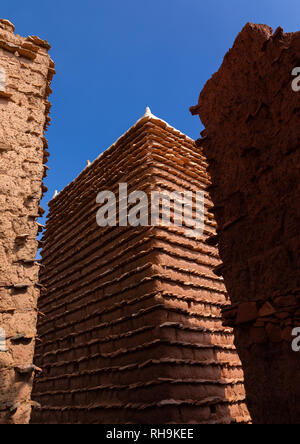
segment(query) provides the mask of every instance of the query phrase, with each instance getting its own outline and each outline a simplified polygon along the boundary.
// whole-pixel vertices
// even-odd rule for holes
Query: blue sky
[[[1,4],[1,17],[9,19],[15,24],[17,33],[23,35],[37,35],[48,40],[52,46],[51,55],[56,64],[57,73],[52,85],[54,92],[50,99],[52,103],[52,124],[47,134],[51,155],[49,165],[51,169],[46,184],[50,191],[42,204],[45,208],[55,189],[61,190],[85,167],[87,159],[93,160],[134,123],[143,113],[148,104],[154,113],[193,138],[198,138],[201,128],[199,120],[188,112],[190,106],[196,104],[200,92],[205,83],[219,67],[226,52],[232,45],[237,34],[248,21],[267,24],[275,28],[280,25],[288,32],[300,30],[300,0],[211,0],[207,1],[197,0],[80,0],[52,0],[48,2],[40,0],[11,0]]]

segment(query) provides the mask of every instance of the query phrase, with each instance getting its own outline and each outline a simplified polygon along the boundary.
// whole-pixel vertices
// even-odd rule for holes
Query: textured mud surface
[[[204,240],[215,232],[215,222],[208,212],[211,202],[206,192],[207,221],[204,238],[198,241],[185,237],[185,228],[100,228],[96,223],[96,196],[99,191],[110,190],[117,193],[119,182],[128,182],[130,191],[179,190],[199,191],[210,183],[206,171],[205,159],[193,141],[159,120],[145,117],[87,169],[52,201],[44,239],[41,282],[45,288],[39,301],[39,308],[44,315],[39,318],[38,331],[41,341],[36,346],[36,362],[44,371],[35,379],[34,398],[43,407],[33,412],[32,423],[213,423],[248,422],[250,418],[246,407],[241,364],[233,344],[232,329],[221,325],[221,308],[228,306],[223,281],[212,272],[219,263],[216,247],[205,245]]]
[[[208,159],[213,185],[210,189],[214,207],[213,211],[218,224],[218,237],[211,241],[219,244],[220,255],[224,264],[221,270],[233,306],[223,312],[227,324],[235,328],[236,345],[243,364],[248,403],[254,421],[260,423],[300,423],[300,355],[291,351],[292,328],[300,326],[300,238],[299,234],[300,216],[299,182],[300,164],[300,93],[292,90],[292,70],[300,65],[300,33],[286,34],[280,28],[274,33],[268,26],[248,24],[239,35],[232,49],[227,53],[219,70],[207,83],[200,96],[199,105],[191,108],[192,114],[198,114],[206,128],[197,144],[202,145]]]
[[[35,261],[38,243],[35,239],[40,228],[36,221],[43,211],[39,205],[43,192],[42,179],[46,175],[47,145],[44,133],[50,120],[48,116],[50,105],[47,99],[50,92],[50,84],[54,71],[54,65],[48,54],[49,45],[36,37],[23,38],[14,34],[14,26],[6,20],[0,20],[0,326],[3,338],[1,342],[5,350],[0,351],[0,423],[27,423],[30,417],[32,380],[35,369],[33,365],[33,356],[36,332],[39,265]]]

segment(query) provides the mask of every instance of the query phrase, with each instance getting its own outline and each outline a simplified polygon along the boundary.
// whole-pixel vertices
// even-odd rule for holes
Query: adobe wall
[[[247,24],[237,38],[233,47],[226,55],[220,69],[206,84],[199,98],[199,104],[191,109],[193,114],[198,114],[206,128],[197,144],[202,146],[207,157],[213,184],[210,190],[214,206],[213,210],[218,224],[218,236],[209,241],[219,245],[220,255],[223,262],[222,272],[233,307],[224,311],[225,323],[234,327],[236,345],[243,364],[248,404],[254,423],[300,423],[300,354],[292,351],[292,328],[300,326],[300,243],[299,230],[300,216],[299,183],[300,161],[300,93],[292,90],[292,70],[300,65],[300,32],[286,35],[280,27],[275,33],[268,26]]]
[[[35,260],[38,246],[36,238],[40,229],[36,219],[44,213],[39,203],[45,189],[41,183],[46,174],[46,164],[48,155],[47,144],[44,133],[50,120],[48,116],[50,105],[47,99],[50,92],[50,84],[54,71],[54,65],[48,54],[49,45],[37,37],[24,38],[14,34],[14,27],[8,20],[0,20],[0,214],[0,334],[1,338],[0,359],[0,423],[28,423],[30,418],[32,380],[35,369],[33,359],[36,331],[39,265]]]
[[[129,191],[143,190],[149,195],[151,190],[201,190],[209,184],[205,159],[192,140],[155,118],[145,116],[110,148],[85,170],[50,203],[50,211],[43,242],[41,282],[45,288],[39,301],[39,308],[43,315],[39,317],[38,331],[41,341],[36,344],[36,363],[44,372],[36,377],[33,398],[41,405],[41,409],[34,409],[32,423],[214,423],[249,422],[250,418],[245,403],[242,368],[234,346],[231,328],[221,326],[221,308],[228,305],[222,279],[214,275],[213,270],[219,263],[217,248],[204,245],[204,239],[215,232],[215,223],[207,211],[211,203],[206,192],[206,223],[205,234],[199,241],[185,237],[184,227],[114,227],[100,228],[96,223],[97,204],[96,197],[100,191],[109,190],[117,192],[119,183],[128,183]]]

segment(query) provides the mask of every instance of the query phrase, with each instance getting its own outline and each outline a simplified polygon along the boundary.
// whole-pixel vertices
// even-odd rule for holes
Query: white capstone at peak
[[[57,190],[55,190],[54,194],[52,199],[56,198],[58,195],[59,194]]]
[[[153,115],[149,106],[148,108],[147,106],[144,117],[153,117]]]
[[[90,166],[91,165],[91,161],[89,160],[87,160],[87,166]]]

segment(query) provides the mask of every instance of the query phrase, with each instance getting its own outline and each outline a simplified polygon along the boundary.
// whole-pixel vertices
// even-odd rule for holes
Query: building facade
[[[38,217],[44,212],[40,206],[40,200],[46,189],[41,183],[47,172],[46,164],[48,155],[47,144],[44,134],[50,120],[49,115],[50,105],[47,98],[51,91],[50,84],[54,71],[54,65],[48,54],[49,44],[34,36],[26,38],[15,35],[13,26],[8,20],[0,20],[0,214],[0,378],[1,382],[0,393],[0,423],[29,423],[31,408],[31,392],[33,376],[36,369],[33,363],[37,315],[37,301],[39,294],[38,278],[39,266],[36,260],[38,244],[36,239],[41,227],[37,222]]]
[[[193,113],[198,114],[206,128],[199,142],[207,157],[213,184],[211,194],[214,204],[214,212],[218,225],[218,237],[210,241],[218,245],[223,265],[221,270],[232,305],[223,312],[226,324],[234,327],[236,346],[243,365],[248,404],[253,422],[265,424],[295,424],[300,422],[300,361],[299,357],[300,293],[299,265],[300,261],[299,223],[300,115],[300,100],[299,73],[300,33],[284,33],[280,27],[274,32],[269,26],[248,24],[243,29],[219,70],[206,84],[200,96],[199,105],[192,108]]]
[[[228,303],[223,281],[214,271],[219,265],[217,247],[206,245],[205,240],[215,233],[216,225],[210,212],[211,202],[206,189],[210,183],[203,154],[194,141],[151,114],[149,108],[145,115],[122,137],[91,164],[69,185],[50,202],[50,210],[43,241],[41,284],[44,288],[39,299],[39,310],[44,314],[39,317],[38,332],[41,341],[36,344],[36,363],[44,372],[36,376],[33,399],[42,407],[33,411],[32,423],[233,423],[248,423],[250,419],[246,405],[241,364],[233,343],[232,329],[222,325],[221,311]],[[194,238],[187,235],[187,226],[152,224],[148,221],[142,226],[124,223],[128,216],[118,213],[115,225],[99,226],[99,193],[109,192],[108,197],[116,196],[116,203],[121,209],[120,184],[126,184],[128,193],[143,192],[149,199],[141,203],[139,216],[150,213],[150,200],[154,192],[204,192],[205,224],[203,233]],[[127,202],[129,217],[134,222],[134,201],[135,193]],[[195,214],[195,201],[190,216]],[[111,219],[115,216],[112,208]]]

